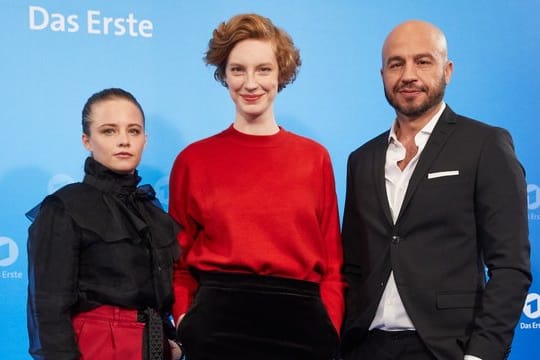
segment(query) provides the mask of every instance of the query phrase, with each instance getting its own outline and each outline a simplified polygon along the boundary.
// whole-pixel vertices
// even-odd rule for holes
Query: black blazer
[[[392,269],[397,287],[406,310],[422,339],[437,359],[463,359],[464,354],[476,355],[485,360],[504,359],[508,354],[514,331],[531,281],[526,188],[524,172],[515,155],[511,137],[507,131],[457,115],[447,105],[421,154],[411,179],[397,221],[393,223],[386,195],[384,166],[388,141],[387,131],[352,152],[348,161],[347,190],[343,224],[344,274],[348,284],[345,319],[342,333],[344,354],[353,349],[367,331],[374,315]]]

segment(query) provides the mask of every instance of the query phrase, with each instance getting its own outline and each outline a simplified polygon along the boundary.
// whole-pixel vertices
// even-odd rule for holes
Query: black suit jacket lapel
[[[456,117],[455,113],[447,105],[426,144],[421,154],[417,165],[409,182],[407,190],[400,211],[400,213],[396,222],[397,223],[406,209],[420,182],[427,177],[427,174],[431,164],[443,148],[447,140],[453,131]]]
[[[389,132],[385,132],[380,138],[375,150],[373,162],[373,172],[375,188],[375,191],[378,197],[387,221],[392,227],[394,222],[393,221],[389,204],[386,190],[385,177],[385,170],[386,154],[388,146],[388,140]]]

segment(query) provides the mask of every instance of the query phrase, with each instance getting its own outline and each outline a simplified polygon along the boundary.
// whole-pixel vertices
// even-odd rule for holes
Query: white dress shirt
[[[398,166],[398,162],[406,158],[406,150],[403,144],[401,144],[397,138],[396,131],[397,121],[395,120],[389,135],[389,145],[386,153],[385,172],[385,182],[388,201],[394,223],[396,222],[411,177],[418,162],[420,156],[441,114],[446,106],[443,103],[440,109],[426,125],[415,135],[414,140],[418,149],[415,155],[402,171]],[[399,294],[392,271],[390,275],[375,315],[370,326],[370,330],[374,328],[388,331],[416,330],[405,309]]]

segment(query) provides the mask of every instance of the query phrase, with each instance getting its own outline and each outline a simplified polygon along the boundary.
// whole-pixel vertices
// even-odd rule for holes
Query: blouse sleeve
[[[326,270],[321,281],[321,298],[336,329],[339,333],[343,319],[344,309],[344,294],[345,284],[343,280],[341,270],[343,262],[343,256],[339,224],[339,217],[333,172],[329,154],[324,159],[322,175],[323,183],[320,225],[327,260]]]
[[[33,358],[42,360],[53,359],[58,360],[79,359],[80,357],[71,320],[71,310],[77,300],[78,254],[78,234],[72,219],[68,216],[59,200],[49,197],[43,203],[39,214],[35,222],[29,227],[28,250],[28,261],[29,265],[28,278],[28,300],[27,304],[28,326],[30,345],[30,353]]]

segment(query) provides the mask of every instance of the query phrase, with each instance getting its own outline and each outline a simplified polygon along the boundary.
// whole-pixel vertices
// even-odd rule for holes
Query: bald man
[[[344,272],[348,285],[346,318],[342,332],[343,352],[345,360],[433,360],[499,360],[508,356],[515,328],[531,281],[525,173],[516,157],[510,135],[507,131],[455,114],[443,100],[445,90],[453,71],[453,63],[448,60],[446,38],[433,24],[421,21],[409,21],[396,27],[387,37],[382,50],[382,76],[386,98],[397,114],[390,129],[351,153],[348,161],[347,190],[343,224]]]

